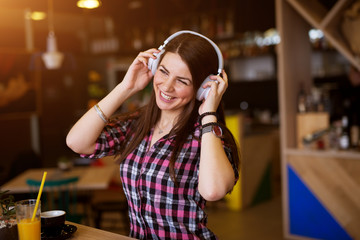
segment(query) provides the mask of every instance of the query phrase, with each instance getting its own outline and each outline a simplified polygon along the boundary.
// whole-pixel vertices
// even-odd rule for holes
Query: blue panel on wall
[[[352,239],[348,234],[322,205],[319,201],[301,180],[289,165],[288,168],[289,190],[289,206],[290,232],[291,234],[320,239],[337,240],[342,239],[340,240]]]

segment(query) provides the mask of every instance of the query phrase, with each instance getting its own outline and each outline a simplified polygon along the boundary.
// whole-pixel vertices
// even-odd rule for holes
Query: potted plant
[[[0,207],[1,205],[0,212],[0,239],[2,239],[13,240],[11,239],[17,240],[18,238],[17,225],[16,221],[15,206],[14,197],[11,195],[7,195],[5,194],[9,191],[0,191]]]

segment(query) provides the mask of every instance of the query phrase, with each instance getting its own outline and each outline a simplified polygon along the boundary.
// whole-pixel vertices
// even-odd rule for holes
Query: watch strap
[[[222,133],[223,134],[221,126],[216,122],[212,122],[202,125],[202,132],[201,136],[202,135],[208,132],[212,132],[215,136],[220,137],[222,137]],[[217,134],[214,130],[214,126],[217,126],[215,127],[219,128],[220,132],[218,133]]]

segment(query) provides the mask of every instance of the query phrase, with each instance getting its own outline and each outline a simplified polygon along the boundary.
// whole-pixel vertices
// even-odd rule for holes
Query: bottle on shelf
[[[345,150],[349,149],[350,145],[350,140],[348,130],[348,118],[347,116],[343,116],[341,121],[342,125],[342,130],[341,135],[339,139],[339,145],[340,149]]]
[[[306,107],[307,97],[304,87],[304,86],[305,85],[301,84],[299,93],[298,94],[298,112],[301,113],[305,113],[307,111]]]
[[[360,139],[359,135],[360,131],[359,123],[358,123],[356,115],[354,113],[352,124],[351,122],[350,133],[350,140],[351,148],[355,150],[358,150],[360,147]]]

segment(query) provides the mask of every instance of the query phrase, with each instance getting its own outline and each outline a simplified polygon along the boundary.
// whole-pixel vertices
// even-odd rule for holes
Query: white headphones
[[[165,50],[164,49],[167,43],[171,41],[172,39],[181,34],[188,33],[199,36],[203,38],[209,42],[214,48],[217,54],[218,58],[218,69],[217,76],[218,74],[219,76],[222,71],[223,67],[223,59],[222,54],[218,46],[211,40],[203,35],[200,34],[196,32],[187,30],[183,30],[175,33],[168,37],[164,42],[159,48],[160,52],[156,54],[155,53],[156,59],[149,58],[148,65],[149,71],[150,69],[153,75],[154,75],[158,67],[160,60],[161,56],[164,52]],[[201,101],[202,99],[206,98],[208,93],[210,90],[210,88],[203,89],[201,85],[197,93],[197,99]],[[202,85],[209,81],[213,81],[208,76],[204,81]]]

